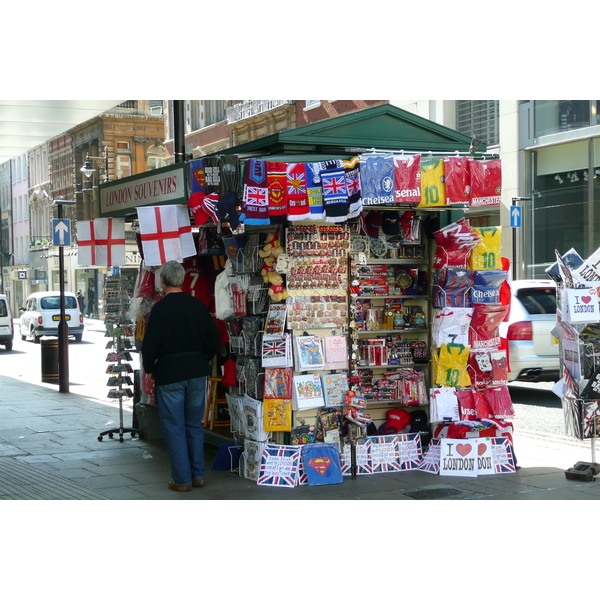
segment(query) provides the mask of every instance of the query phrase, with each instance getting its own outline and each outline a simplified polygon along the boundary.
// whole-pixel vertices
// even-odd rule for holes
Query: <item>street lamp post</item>
[[[65,393],[69,392],[68,346],[68,325],[66,319],[64,265],[64,248],[60,244],[58,249],[59,257],[59,280],[60,302],[60,318],[58,326],[58,362],[59,392]],[[62,222],[63,214],[63,205],[75,205],[75,201],[62,198],[56,198],[53,203],[57,206],[58,214],[58,220]]]

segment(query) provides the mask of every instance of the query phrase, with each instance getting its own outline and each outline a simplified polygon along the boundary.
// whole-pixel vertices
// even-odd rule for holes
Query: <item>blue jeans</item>
[[[193,479],[205,477],[204,451],[204,431],[203,427],[205,407],[206,377],[200,377],[179,382],[155,387],[155,391],[163,438],[171,464],[171,475],[174,482],[178,485],[189,485]]]

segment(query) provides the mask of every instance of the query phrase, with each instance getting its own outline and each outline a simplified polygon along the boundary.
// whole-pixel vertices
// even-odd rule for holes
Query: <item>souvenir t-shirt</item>
[[[410,156],[394,156],[394,163],[395,199],[396,203],[406,203],[419,204],[421,200],[421,187],[420,183],[421,175],[421,157],[419,154]]]
[[[363,154],[359,156],[360,162],[360,173],[363,205],[390,205],[395,203],[394,176],[394,160],[393,155],[371,154]]]
[[[444,164],[442,159],[425,159],[421,158],[421,201],[418,207],[438,207],[446,204],[446,200],[444,176]]]
[[[470,229],[480,237],[480,241],[471,249],[471,253],[469,259],[469,268],[474,271],[501,269],[501,258],[500,254],[501,244],[501,226],[472,228]]]
[[[470,173],[469,164],[471,160],[467,157],[454,156],[450,156],[443,159],[444,165],[444,175],[446,190],[446,205],[453,205],[459,204],[463,205],[470,203]]]
[[[470,347],[460,344],[445,344],[439,348],[434,350],[432,354],[433,361],[434,383],[441,386],[464,387],[468,387],[472,384],[470,378],[467,368],[470,350]]]

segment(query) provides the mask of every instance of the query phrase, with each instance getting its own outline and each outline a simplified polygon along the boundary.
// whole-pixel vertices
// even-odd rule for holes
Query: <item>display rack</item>
[[[123,408],[123,398],[133,398],[133,367],[131,366],[134,334],[134,326],[132,321],[126,317],[129,307],[132,289],[129,279],[117,274],[108,277],[104,289],[105,322],[106,330],[105,337],[110,338],[105,348],[109,350],[106,360],[108,364],[106,373],[109,377],[107,382],[108,390],[107,398],[119,401],[119,427],[107,430],[99,434],[98,441],[102,441],[105,435],[112,439],[115,433],[119,435],[119,441],[124,442],[124,433],[130,433],[132,438],[142,433],[140,429],[124,427]]]

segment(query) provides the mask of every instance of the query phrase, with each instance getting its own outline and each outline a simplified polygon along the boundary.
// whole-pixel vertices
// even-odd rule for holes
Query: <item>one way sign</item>
[[[52,228],[53,232],[53,246],[71,246],[71,234],[70,219],[53,219],[53,224]]]
[[[513,228],[522,228],[522,206],[512,206],[510,213],[510,226]]]

